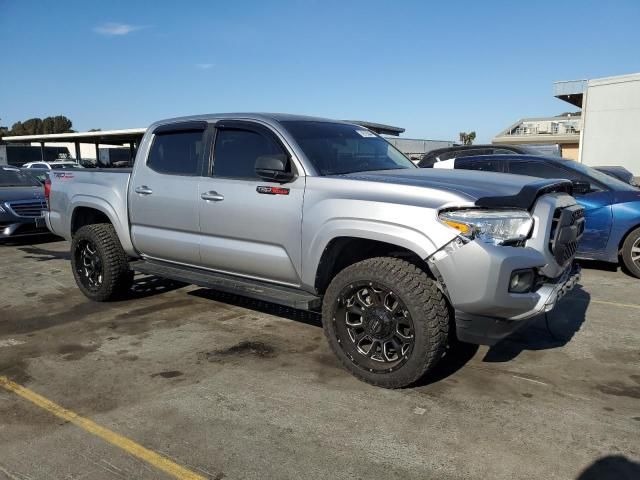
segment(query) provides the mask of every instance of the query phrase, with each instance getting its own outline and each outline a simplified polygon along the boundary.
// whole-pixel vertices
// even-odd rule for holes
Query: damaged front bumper
[[[575,286],[580,277],[580,268],[570,263],[557,278],[551,279],[539,274],[532,290],[522,293],[509,292],[510,279],[515,271],[530,269],[540,273],[547,262],[544,255],[534,248],[501,246],[472,241],[467,243],[455,240],[428,259],[430,267],[455,311],[457,337],[464,342],[492,345],[511,334],[537,315],[551,310],[562,297]]]

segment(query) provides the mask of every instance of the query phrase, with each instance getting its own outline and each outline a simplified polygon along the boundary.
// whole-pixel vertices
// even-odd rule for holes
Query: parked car
[[[42,184],[44,184],[47,177],[49,173],[49,170],[40,169],[32,168],[22,168],[21,171],[35,179]]]
[[[549,311],[578,280],[579,270],[572,261],[584,225],[583,210],[569,194],[571,183],[564,180],[543,180],[481,172],[456,172],[419,169],[386,140],[361,126],[345,122],[280,114],[243,114],[190,117],[161,121],[150,126],[141,143],[132,171],[52,171],[50,178],[50,209],[45,216],[49,229],[71,241],[72,272],[81,291],[93,301],[108,301],[130,288],[134,270],[303,309],[321,310],[325,334],[340,362],[357,377],[375,385],[392,388],[412,384],[440,360],[451,337],[471,343],[494,344],[542,312]]]
[[[46,205],[43,186],[36,179],[17,168],[8,166],[0,166],[0,239],[23,234],[43,233],[47,232],[43,215]]]
[[[574,194],[578,202],[585,208],[586,228],[577,252],[577,258],[617,263],[621,261],[631,274],[640,278],[640,189],[595,169],[574,161],[548,157],[517,155],[485,155],[487,156],[468,157],[442,162],[439,168],[474,170],[517,174],[545,178],[565,178],[574,182]]]
[[[530,154],[538,155],[543,154],[534,146],[499,145],[487,144],[485,145],[457,145],[433,150],[424,155],[418,163],[418,167],[425,168],[432,167],[439,162],[469,156],[487,155],[512,154]]]
[[[595,166],[594,169],[604,173],[620,180],[626,183],[637,187],[640,186],[639,182],[634,178],[634,174],[627,169],[621,166]]]
[[[67,169],[75,169],[84,168],[80,164],[74,161],[66,160],[59,160],[61,161],[46,162],[42,161],[38,162],[30,162],[23,165],[23,168],[29,169],[44,170]]]

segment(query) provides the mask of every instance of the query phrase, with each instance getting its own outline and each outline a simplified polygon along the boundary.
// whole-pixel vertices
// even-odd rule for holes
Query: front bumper
[[[10,218],[0,218],[0,238],[5,238],[24,235],[43,233],[47,231],[47,228],[45,222],[44,217],[26,218],[19,218],[14,217]]]
[[[542,309],[533,311],[530,316],[517,320],[501,319],[483,316],[468,314],[464,312],[456,311],[456,333],[459,340],[464,342],[476,344],[492,345],[507,337],[527,324],[538,314],[552,310],[560,299],[566,295],[578,282],[580,278],[580,268],[576,263],[564,273],[557,283],[546,283],[540,288],[541,298],[546,299]]]
[[[538,314],[553,309],[558,300],[574,287],[580,276],[579,267],[569,264],[555,279],[546,279],[531,292],[523,293],[509,293],[509,282],[514,271],[529,268],[540,270],[547,264],[545,256],[536,249],[528,247],[509,247],[492,245],[474,241],[464,244],[456,241],[429,259],[430,266],[455,311],[457,335],[460,340],[472,343],[491,345],[512,333]]]

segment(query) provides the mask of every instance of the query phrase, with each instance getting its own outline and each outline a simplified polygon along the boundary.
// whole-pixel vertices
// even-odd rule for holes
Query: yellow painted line
[[[69,422],[117,447],[178,479],[191,480],[205,480],[205,477],[195,473],[175,463],[167,458],[148,449],[127,438],[105,428],[73,412],[10,380],[4,376],[0,376],[0,387],[14,393],[41,408]]]
[[[607,305],[615,306],[619,307],[636,309],[640,309],[640,305],[606,301],[600,300],[587,299],[568,297],[563,297],[563,301],[566,299],[570,301],[585,303],[591,303]]]
[[[613,302],[598,300],[591,300],[592,303],[602,304],[607,305],[623,307],[628,308],[640,309],[640,305],[634,304],[629,304],[623,303]]]

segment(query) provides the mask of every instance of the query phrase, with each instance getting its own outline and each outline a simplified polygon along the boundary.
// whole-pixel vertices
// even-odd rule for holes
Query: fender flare
[[[69,224],[66,231],[71,232],[74,218],[78,208],[90,208],[100,212],[107,216],[110,222],[113,226],[123,248],[127,254],[136,256],[136,252],[131,240],[129,229],[129,225],[128,218],[121,218],[111,204],[101,198],[82,194],[74,196],[71,200],[71,215],[69,215]]]
[[[426,258],[434,253],[438,248],[434,242],[425,233],[407,226],[387,222],[347,218],[338,218],[327,221],[307,246],[307,254],[303,256],[304,260],[303,271],[303,284],[311,288],[315,288],[315,281],[322,257],[326,249],[333,240],[340,238],[353,238],[377,241],[395,245],[413,252],[422,259]],[[452,239],[456,236],[452,232]]]

